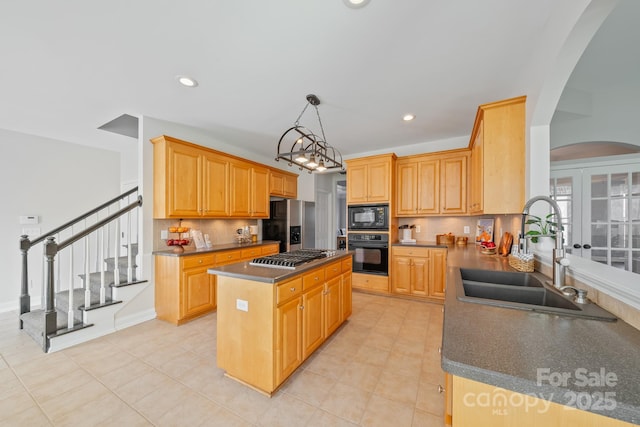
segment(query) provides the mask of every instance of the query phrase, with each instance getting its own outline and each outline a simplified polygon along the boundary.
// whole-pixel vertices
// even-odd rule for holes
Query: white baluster
[[[90,298],[91,298],[90,289],[90,266],[89,251],[90,247],[89,242],[89,236],[87,236],[85,240],[85,301],[84,306],[85,304],[85,309],[90,307],[91,303]]]
[[[99,242],[100,248],[99,254],[100,266],[100,277],[101,281],[100,290],[100,304],[104,304],[106,301],[105,275],[104,247],[104,227],[100,229],[100,244]]]
[[[74,263],[73,244],[69,246],[69,276],[68,299],[68,327],[69,328],[73,327],[74,323]]]
[[[114,244],[115,248],[114,253],[115,253],[114,268],[114,283],[116,286],[120,284],[119,258],[120,234],[120,221],[118,218],[115,222],[115,240]]]
[[[133,269],[132,262],[131,231],[131,210],[127,214],[127,240],[128,238],[127,247],[127,264],[128,262],[127,271],[127,282],[129,283],[133,282]]]

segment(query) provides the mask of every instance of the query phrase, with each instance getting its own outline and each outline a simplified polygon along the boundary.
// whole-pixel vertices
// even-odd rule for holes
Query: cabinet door
[[[301,298],[295,298],[277,308],[277,318],[276,359],[276,373],[277,383],[281,383],[285,379],[302,363],[302,333],[301,329],[302,321]]]
[[[293,198],[297,198],[298,191],[297,190],[297,176],[284,175],[284,197]]]
[[[400,294],[409,294],[411,286],[411,258],[409,257],[393,255],[392,260],[392,273],[391,278],[392,292]]]
[[[323,306],[324,286],[320,285],[308,291],[303,294],[302,312],[303,318],[302,323],[303,335],[302,333],[303,354],[303,360],[307,358],[316,348],[320,346],[324,339],[324,328],[323,315],[324,311]]]
[[[466,198],[467,160],[466,156],[442,159],[440,164],[441,174],[441,201],[440,212],[445,214],[466,213],[467,208],[466,203]]]
[[[367,202],[367,164],[356,164],[354,165],[350,165],[347,169],[347,203],[362,203]]]
[[[375,163],[368,164],[368,178],[367,176],[368,184],[368,193],[367,202],[388,202],[390,199],[389,188],[391,169],[390,170],[390,161],[387,160]]]
[[[340,290],[341,292],[341,277],[338,276],[325,283],[324,288],[324,303],[325,311],[324,309],[325,327],[325,338],[330,335],[339,327],[343,320],[340,303],[341,297]]]
[[[269,216],[269,172],[267,168],[253,167],[251,174],[251,217],[268,218]]]
[[[203,166],[203,216],[212,217],[225,217],[229,215],[229,162],[228,158],[216,155],[206,154],[202,158]]]
[[[229,166],[230,176],[230,215],[240,217],[249,217],[251,208],[250,192],[251,182],[251,164],[235,161],[231,161]]]
[[[410,283],[411,287],[410,291],[412,295],[421,296],[427,296],[429,292],[429,280],[430,278],[429,273],[430,267],[429,262],[429,258],[425,257],[413,257],[411,260],[411,279]]]
[[[201,151],[192,147],[175,144],[169,144],[168,158],[167,185],[167,191],[166,198],[168,206],[168,217],[197,217],[201,215],[201,194],[202,190],[201,181]]]
[[[484,197],[483,190],[484,183],[483,164],[483,121],[480,121],[478,127],[477,133],[475,136],[471,154],[471,160],[470,173],[471,177],[470,182],[470,213],[483,213],[483,201]]]
[[[446,266],[446,258],[447,254],[446,250],[440,249],[430,250],[429,262],[430,264],[428,282],[429,280],[429,296],[444,298],[445,294]]]
[[[396,213],[398,216],[405,215],[411,216],[416,214],[417,208],[418,186],[419,188],[418,176],[417,172],[418,166],[416,162],[409,163],[399,163],[397,166],[396,202]]]
[[[284,182],[285,178],[283,174],[274,171],[270,171],[270,194],[276,196],[284,196]]]
[[[439,213],[440,203],[440,161],[436,160],[426,160],[418,162],[417,167],[417,210],[417,214],[435,214]]]
[[[182,317],[187,317],[211,310],[216,307],[216,276],[208,274],[206,269],[201,268],[185,270],[183,274],[183,290],[182,294],[183,308]]]
[[[342,296],[341,301],[342,319],[343,321],[349,318],[352,312],[352,276],[351,272],[342,274],[341,292]]]

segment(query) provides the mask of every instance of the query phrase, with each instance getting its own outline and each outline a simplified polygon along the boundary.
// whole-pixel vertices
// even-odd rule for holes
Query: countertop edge
[[[233,243],[213,245],[212,247],[199,249],[187,249],[183,252],[178,253],[174,252],[170,249],[164,250],[153,251],[152,255],[162,256],[179,257],[194,255],[199,255],[237,249],[243,249],[268,245],[273,244],[279,244],[280,241],[263,240],[258,242],[241,244]]]

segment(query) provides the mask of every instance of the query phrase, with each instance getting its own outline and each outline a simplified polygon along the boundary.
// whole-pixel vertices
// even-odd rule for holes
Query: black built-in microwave
[[[352,205],[348,207],[348,230],[388,230],[389,222],[389,206],[385,204],[383,205]]]

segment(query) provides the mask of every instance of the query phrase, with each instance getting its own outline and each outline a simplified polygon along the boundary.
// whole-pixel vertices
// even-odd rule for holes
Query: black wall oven
[[[350,233],[348,237],[348,249],[354,252],[353,257],[353,272],[388,276],[388,234],[370,233],[372,234]]]
[[[353,205],[348,207],[348,230],[383,230],[388,231],[389,219],[388,205]]]

